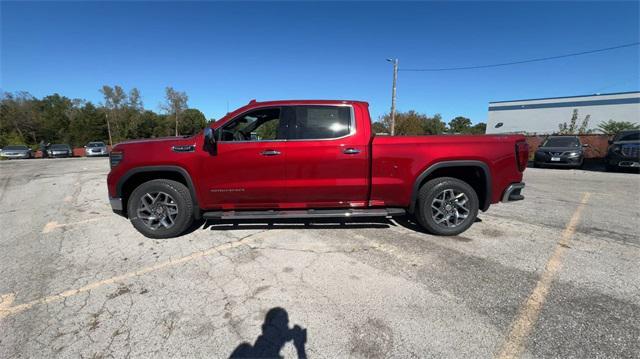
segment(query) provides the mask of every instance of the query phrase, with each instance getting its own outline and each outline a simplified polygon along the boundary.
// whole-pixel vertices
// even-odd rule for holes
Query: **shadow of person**
[[[289,320],[287,311],[281,307],[276,307],[269,310],[266,315],[262,327],[262,334],[258,336],[254,344],[244,342],[237,346],[230,356],[230,358],[282,358],[279,353],[287,342],[292,341],[297,352],[298,358],[306,358],[305,346],[307,338],[307,331],[296,324],[291,330],[289,327]]]

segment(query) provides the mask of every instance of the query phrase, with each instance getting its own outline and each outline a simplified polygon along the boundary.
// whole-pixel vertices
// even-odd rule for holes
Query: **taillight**
[[[519,171],[522,172],[527,166],[528,161],[529,157],[529,145],[525,142],[517,142],[516,145],[516,158],[518,166]]]
[[[110,163],[110,167],[113,168],[115,167],[122,161],[123,157],[123,152],[117,151],[113,151],[109,153]]]

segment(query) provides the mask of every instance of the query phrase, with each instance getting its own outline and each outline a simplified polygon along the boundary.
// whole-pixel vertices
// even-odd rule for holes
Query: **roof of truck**
[[[348,105],[353,104],[359,104],[364,105],[368,107],[368,103],[364,101],[348,100],[313,100],[309,99],[303,100],[283,100],[257,101],[253,98],[249,103],[235,110],[224,115],[220,120],[228,118],[257,107],[272,106],[301,105],[329,105],[344,104]]]
[[[364,101],[352,100],[331,100],[323,99],[325,100],[317,99],[295,100],[277,100],[261,101],[257,101],[254,99],[247,104],[250,105],[280,105],[291,104],[295,105],[322,104],[351,104],[355,103],[368,105],[368,103]]]

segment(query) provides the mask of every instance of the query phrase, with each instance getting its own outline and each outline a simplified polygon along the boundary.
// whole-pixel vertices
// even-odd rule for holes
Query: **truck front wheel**
[[[416,216],[419,223],[429,232],[436,235],[444,235],[448,236],[457,235],[468,229],[476,219],[479,205],[478,196],[472,187],[464,181],[450,177],[440,177],[431,180],[424,184],[420,189],[418,196],[417,211]]]
[[[129,198],[127,206],[129,218],[134,227],[145,236],[151,238],[169,238],[178,236],[185,232],[193,221],[193,201],[187,187],[178,182],[165,179],[158,179],[143,183],[134,190]]]

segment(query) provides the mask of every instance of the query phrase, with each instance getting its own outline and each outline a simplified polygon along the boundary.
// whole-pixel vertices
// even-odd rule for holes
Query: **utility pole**
[[[113,147],[112,140],[110,125],[108,114],[108,112],[105,113],[107,125],[108,131],[109,141],[109,145],[112,147]]]
[[[176,108],[175,119],[175,136],[178,137],[178,111]]]
[[[393,75],[392,96],[391,111],[391,115],[390,134],[393,136],[395,133],[395,129],[396,101],[396,86],[397,82],[398,62],[398,58],[394,59],[386,59],[393,64]]]

